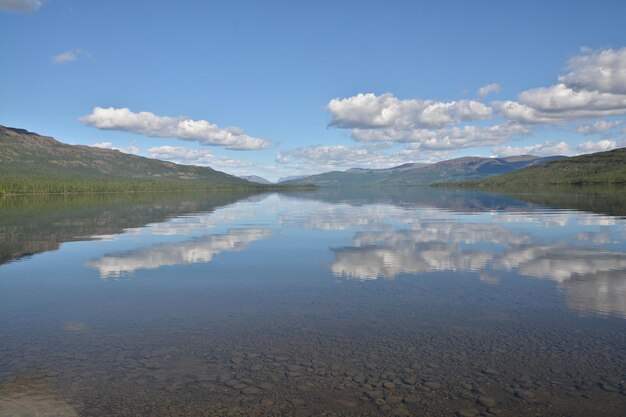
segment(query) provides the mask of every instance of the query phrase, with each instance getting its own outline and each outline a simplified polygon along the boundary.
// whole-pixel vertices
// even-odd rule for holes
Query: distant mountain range
[[[406,163],[401,165],[389,168],[379,169],[352,168],[347,170],[346,172],[355,173],[392,173],[406,171],[424,167],[430,164],[426,163]]]
[[[239,178],[255,183],[262,184],[273,184],[272,182],[262,177],[255,175],[248,175],[246,176],[239,176]]]
[[[489,186],[541,184],[626,183],[626,148],[574,157],[556,156],[544,157],[525,155],[502,158],[463,157],[430,164],[408,163],[385,169],[354,168],[308,176],[295,176],[280,178],[277,185],[257,175],[237,177],[206,167],[184,165],[127,154],[115,150],[62,143],[51,137],[43,136],[25,130],[0,126],[0,194],[23,193],[141,191],[237,189],[267,189],[272,187],[312,185],[323,187],[403,186],[445,184],[468,186]]]
[[[289,181],[293,181],[301,179],[307,177],[307,175],[291,175],[293,176],[282,177],[277,180],[277,183],[281,183]]]
[[[369,169],[355,168],[344,171],[336,171],[283,181],[287,184],[313,184],[321,187],[336,186],[342,187],[351,186],[387,186],[428,185],[443,182],[463,181],[488,177],[511,172],[533,165],[541,165],[556,160],[566,158],[562,156],[541,157],[530,155],[522,155],[504,158],[466,157],[453,159],[431,164],[410,163],[387,169]]]
[[[0,193],[25,192],[58,192],[152,190],[180,189],[249,188],[259,187],[261,185],[206,167],[183,165],[127,154],[114,150],[78,145],[69,145],[60,142],[51,137],[43,136],[25,130],[0,126]]]
[[[506,174],[474,181],[464,182],[459,185],[480,186],[517,186],[551,184],[597,184],[626,183],[626,148],[621,148],[608,151],[582,155],[574,157],[564,158],[544,164],[534,165]]]

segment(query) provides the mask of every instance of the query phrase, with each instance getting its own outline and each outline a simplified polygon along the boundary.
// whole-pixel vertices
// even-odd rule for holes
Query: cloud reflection
[[[512,249],[494,262],[494,268],[513,270],[521,275],[537,278],[549,279],[557,282],[560,290],[566,294],[568,306],[574,309],[584,311],[618,315],[626,318],[626,252],[605,251],[600,249],[578,248],[563,246],[538,246]]]
[[[112,255],[106,255],[100,258],[87,262],[87,266],[99,270],[101,278],[116,278],[131,274],[140,269],[155,269],[165,266],[210,262],[218,254],[225,251],[238,252],[244,250],[251,242],[269,237],[272,229],[260,228],[250,228],[248,229],[231,229],[226,234],[210,235],[191,240],[174,243],[160,243],[147,248],[134,250]]]
[[[404,220],[400,218],[400,212],[394,212],[395,225],[378,223],[378,231],[362,231],[354,234],[351,246],[332,249],[336,258],[330,268],[335,276],[359,280],[392,279],[401,274],[419,274],[441,271],[476,271],[482,282],[496,284],[502,271],[528,277],[553,280],[565,295],[568,306],[575,310],[626,317],[626,252],[614,248],[620,241],[619,233],[605,228],[609,221],[589,222],[590,215],[580,215],[582,222],[577,221],[578,214],[573,212],[555,222],[555,216],[541,219],[545,213],[524,213],[516,220],[514,214],[488,217],[486,223],[437,218],[435,222],[426,211],[406,211]],[[542,223],[544,228],[522,229],[518,224],[524,222]],[[546,234],[544,229],[559,228],[559,234]],[[568,224],[578,225],[570,232],[561,229]],[[362,224],[377,224],[361,218]],[[365,213],[378,213],[378,210],[370,209]],[[376,222],[382,221],[377,214]]]
[[[592,275],[580,276],[576,276],[562,285],[561,289],[567,293],[567,305],[573,309],[586,312],[594,312],[609,315],[615,315],[626,318],[626,270],[612,270],[610,271],[603,271]]]
[[[370,280],[380,277],[391,279],[402,273],[419,274],[429,272],[451,270],[457,271],[466,270],[476,271],[485,267],[486,263],[492,259],[492,255],[488,252],[482,251],[461,251],[456,247],[438,243],[409,244],[404,247],[387,247],[373,246],[335,249],[336,261],[330,266],[335,275],[364,280]]]

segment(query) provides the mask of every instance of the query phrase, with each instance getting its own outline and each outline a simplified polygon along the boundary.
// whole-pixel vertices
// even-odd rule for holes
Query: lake
[[[261,194],[246,193],[101,195],[3,198],[0,203],[0,416],[350,416],[364,415],[423,416],[625,416],[626,404],[626,189],[567,189],[498,193],[427,188],[324,190]]]

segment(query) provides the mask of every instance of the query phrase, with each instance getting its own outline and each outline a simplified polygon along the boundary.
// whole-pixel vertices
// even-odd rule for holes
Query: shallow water
[[[256,415],[573,416],[623,416],[626,405],[626,222],[622,191],[572,190],[529,195],[407,188],[394,190],[324,190],[289,194],[145,195],[5,199],[0,202],[0,390],[0,416],[252,416]]]

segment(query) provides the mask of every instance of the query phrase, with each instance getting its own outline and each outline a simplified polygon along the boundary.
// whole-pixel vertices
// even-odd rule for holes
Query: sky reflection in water
[[[186,213],[169,220],[126,229],[120,234],[91,236],[104,244],[91,246],[102,253],[87,260],[83,266],[97,270],[102,279],[132,277],[138,272],[168,267],[209,263],[226,252],[237,253],[229,261],[235,263],[245,262],[254,269],[254,259],[247,258],[247,247],[254,242],[261,244],[271,237],[282,240],[284,246],[298,247],[298,241],[309,239],[319,248],[326,247],[332,256],[329,264],[322,266],[338,278],[355,280],[394,279],[404,275],[408,279],[419,279],[420,275],[433,272],[475,273],[486,283],[498,283],[502,274],[552,280],[564,296],[568,307],[582,312],[612,315],[626,318],[626,223],[623,218],[569,210],[540,208],[527,204],[510,210],[506,207],[465,208],[456,201],[452,208],[405,201],[398,202],[351,200],[330,201],[313,193],[302,198],[286,195],[267,195],[220,207],[211,212]],[[279,252],[270,254],[277,275],[283,273],[283,266],[299,257],[306,257],[308,251],[304,248],[286,257]],[[64,247],[55,256],[63,256]]]

